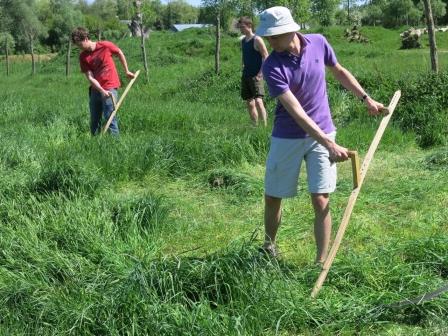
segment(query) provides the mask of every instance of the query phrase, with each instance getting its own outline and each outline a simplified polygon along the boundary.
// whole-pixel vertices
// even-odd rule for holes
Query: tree
[[[434,23],[437,24],[441,18],[442,19],[446,14],[447,12],[446,8],[448,6],[441,0],[431,0],[431,9]],[[423,12],[424,8],[424,3],[420,1],[418,6]]]
[[[143,22],[146,27],[153,27],[158,30],[164,29],[164,13],[165,7],[160,0],[151,0],[149,1],[144,1],[143,5],[141,10],[143,15]]]
[[[32,57],[32,74],[34,75],[36,71],[35,63],[35,43],[39,37],[45,37],[47,33],[47,29],[41,22],[38,17],[38,10],[36,0],[2,0],[2,7],[14,24],[11,25],[11,33],[14,37],[17,44],[19,44],[24,50],[28,49]]]
[[[220,71],[220,48],[221,42],[220,44],[221,34],[221,16],[227,4],[225,0],[203,0],[203,5],[212,9],[212,12],[214,12],[216,20],[215,23],[215,74],[219,75]]]
[[[186,1],[182,0],[172,0],[167,3],[164,13],[163,20],[166,27],[169,27],[174,24],[183,23],[196,23],[198,19],[199,11],[196,7],[189,5]]]
[[[446,13],[444,17],[440,20],[440,24],[448,24],[448,0],[443,0],[443,1],[445,4]]]
[[[48,4],[45,9],[41,7],[39,15],[43,24],[48,28],[48,36],[45,42],[50,45],[53,51],[59,50],[60,48],[68,43],[70,32],[77,26],[83,25],[84,21],[83,16],[80,10],[75,8],[75,4],[73,0],[49,0]]]
[[[6,9],[7,1],[3,0],[0,0],[0,32],[6,32],[10,31],[11,25],[12,27],[12,22],[11,18]]]
[[[118,19],[117,14],[118,8],[116,0],[95,0],[90,7],[89,13],[90,19],[90,23],[93,23],[95,27],[94,28],[98,35],[98,39],[101,39],[101,33],[107,30],[114,31],[121,31],[122,26]]]
[[[134,4],[136,15],[140,29],[142,57],[143,62],[146,76],[146,81],[148,82],[149,81],[148,72],[148,68],[146,52],[145,43],[145,35],[143,25],[143,21],[141,9],[142,1],[138,0],[134,0]]]
[[[288,6],[287,6],[291,11],[292,15],[296,22],[300,25],[302,29],[306,28],[306,23],[310,23],[309,22],[311,18],[311,1],[309,0],[290,0]]]
[[[412,0],[390,0],[389,4],[386,6],[385,11],[386,20],[385,21],[386,26],[393,27],[399,26],[404,24],[409,25],[410,23],[410,18],[409,14],[413,11],[412,10],[415,6]]]
[[[276,0],[278,1],[272,0],[255,0],[258,11],[261,11],[274,6],[282,6],[287,7],[290,5],[290,1],[288,0]]]
[[[203,6],[210,9],[215,15],[215,73],[218,74],[220,73],[220,56],[221,34],[221,16],[225,13],[232,9],[232,5],[231,1],[227,0],[202,0]]]
[[[434,20],[435,24],[437,24],[439,20],[440,19],[441,19],[446,15],[447,11],[447,4],[446,4],[441,0],[431,0],[432,8],[432,13]]]
[[[383,18],[383,10],[380,5],[376,4],[373,4],[366,7],[366,15],[363,20],[366,23],[371,25],[376,26],[377,23],[381,23]]]
[[[22,31],[27,38],[29,42],[29,48],[32,58],[32,74],[34,75],[36,72],[36,66],[34,50],[34,45],[38,37],[46,34],[46,29],[40,21],[36,15],[35,11],[33,7],[34,3],[30,1],[28,6],[23,2],[21,10],[23,16],[20,25]]]
[[[220,16],[220,29],[223,29],[224,31],[228,31],[233,18],[239,16],[240,1],[232,0],[202,0],[202,5],[200,9],[199,18],[199,22],[204,23],[216,24],[217,18],[217,12]]]
[[[353,19],[352,20],[351,12],[354,6],[356,6],[358,2],[358,0],[343,0],[343,4],[346,10],[347,14],[347,21],[350,25],[352,23]]]
[[[78,0],[77,4],[76,5],[76,9],[79,9],[83,14],[87,14],[89,12],[90,8],[90,6],[87,0]]]
[[[6,75],[9,76],[10,72],[9,51],[14,48],[14,39],[9,32],[10,26],[10,19],[3,7],[4,5],[4,1],[0,1],[0,50],[3,50],[5,55],[6,71]]]
[[[121,19],[127,20],[134,16],[135,10],[134,6],[133,5],[132,0],[117,0],[117,10],[116,15]]]
[[[423,13],[420,9],[414,6],[410,9],[410,10],[407,16],[407,20],[409,25],[418,26],[420,25],[422,19]]]
[[[339,1],[337,0],[312,0],[311,9],[314,17],[320,25],[325,26],[329,26],[333,24],[336,11]]]
[[[427,24],[430,46],[431,66],[432,70],[436,73],[438,72],[438,64],[437,49],[435,36],[434,23],[432,13],[432,8],[430,0],[423,0],[424,5],[425,9],[425,15]]]
[[[85,15],[84,18],[86,28],[88,29],[91,35],[96,34],[99,41],[100,39],[101,41],[101,33],[103,30],[104,24],[103,20],[99,17],[94,15]]]
[[[237,2],[235,5],[235,9],[237,13],[237,17],[247,16],[251,18],[253,22],[255,19],[255,15],[254,15],[257,10],[257,5],[256,1],[252,0],[244,0]]]
[[[14,39],[11,34],[10,34],[6,32],[0,32],[0,50],[4,50],[5,59],[6,65],[6,75],[9,76],[10,72],[9,52],[14,49],[15,44]]]
[[[117,2],[116,0],[95,0],[92,4],[90,8],[90,12],[94,15],[99,17],[104,21],[106,21],[116,19],[118,9]]]

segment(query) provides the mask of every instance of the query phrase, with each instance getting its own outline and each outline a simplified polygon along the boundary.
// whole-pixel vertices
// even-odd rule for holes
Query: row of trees
[[[141,17],[144,26],[154,29],[167,29],[174,23],[216,23],[218,14],[221,28],[227,30],[231,28],[233,18],[243,15],[255,17],[263,9],[277,5],[282,5],[290,8],[296,20],[303,26],[312,25],[357,24],[380,25],[388,27],[395,27],[403,25],[424,25],[423,0],[275,0],[202,0],[200,8],[192,7],[184,0],[168,0],[163,3],[159,0],[141,0]],[[86,26],[90,31],[107,38],[123,36],[129,32],[128,27],[121,20],[129,20],[136,17],[135,0],[96,0],[91,4],[85,0],[0,0],[0,53],[4,54],[7,50],[13,52],[24,52],[29,53],[38,48],[40,52],[57,51],[66,45],[72,27],[80,25]],[[448,20],[446,11],[448,0],[431,0],[433,17],[436,24],[446,24]]]
[[[411,25],[416,26],[424,24],[424,1],[420,0],[370,0],[367,5],[360,7],[361,16],[363,23],[370,25],[382,25],[386,27],[395,27],[403,25]],[[448,24],[447,7],[448,0],[431,0],[432,13],[435,24]]]
[[[123,21],[129,20],[136,16],[135,0],[96,0],[91,4],[85,0],[0,0],[0,47],[0,53],[4,52],[5,46],[12,51],[29,53],[36,45],[41,52],[56,51],[65,46],[71,30],[77,26],[85,26],[92,32],[99,34],[114,35],[114,37],[122,36],[130,31]],[[145,25],[154,29],[167,29],[174,23],[196,23],[199,17],[199,8],[190,5],[183,0],[175,0],[164,4],[159,0],[142,0],[142,12]]]
[[[228,28],[229,18],[241,15],[253,15],[268,7],[281,5],[290,8],[296,21],[303,25],[317,25],[328,26],[336,24],[341,25],[361,24],[372,25],[381,25],[389,28],[393,28],[405,25],[424,25],[424,0],[237,0],[203,0],[200,12],[200,20],[207,23],[212,22],[213,8],[219,8],[221,15],[220,20],[224,29]],[[447,6],[448,0],[431,0],[432,12],[436,24],[448,24]]]

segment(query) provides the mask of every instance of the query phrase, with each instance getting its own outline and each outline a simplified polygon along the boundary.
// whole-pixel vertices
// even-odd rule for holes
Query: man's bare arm
[[[106,90],[103,89],[100,84],[93,76],[92,70],[91,72],[90,70],[86,72],[85,75],[88,81],[91,83],[92,87],[102,94],[102,96],[107,97],[111,96],[110,95],[110,92]]]
[[[262,62],[264,62],[268,56],[269,55],[266,47],[262,38],[258,36],[256,36],[254,46],[256,50],[260,53],[262,58]],[[262,71],[260,68],[260,70],[256,77],[259,79],[262,79]]]
[[[277,97],[283,106],[293,118],[300,127],[311,137],[326,148],[328,149],[330,155],[330,159],[336,162],[348,160],[348,149],[338,145],[330,139],[327,136],[319,127],[306,113],[297,99],[290,90],[289,90]]]
[[[255,39],[255,49],[260,53],[262,57],[262,58],[263,63],[268,56],[269,55],[266,47],[262,38],[258,36],[256,36]]]
[[[117,54],[120,61],[122,65],[127,77],[130,78],[134,78],[135,76],[135,74],[129,71],[126,59],[124,54],[120,49]]]
[[[347,89],[354,93],[357,97],[361,99],[366,96],[366,98],[362,100],[366,103],[369,113],[373,115],[376,115],[380,113],[384,106],[380,103],[374,100],[369,96],[366,93],[362,87],[356,79],[347,69],[343,67],[338,63],[334,66],[329,68],[337,80]]]

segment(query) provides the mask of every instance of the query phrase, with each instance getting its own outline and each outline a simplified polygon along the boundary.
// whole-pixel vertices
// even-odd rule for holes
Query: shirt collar
[[[305,49],[311,42],[306,35],[301,34],[297,32],[296,34],[300,40],[301,44],[301,50],[300,54],[304,54],[303,53]],[[287,56],[294,55],[288,51],[278,52],[273,51],[278,55],[281,56]],[[296,56],[295,54],[294,56]]]

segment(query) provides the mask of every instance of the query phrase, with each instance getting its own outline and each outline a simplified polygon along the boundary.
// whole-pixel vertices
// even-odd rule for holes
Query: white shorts
[[[300,170],[303,159],[305,160],[307,173],[308,189],[310,193],[332,193],[336,188],[336,183],[337,171],[335,163],[330,162],[328,150],[310,137],[302,139],[288,139],[272,137],[270,149],[266,163],[265,186],[265,194],[269,196],[280,198],[287,198],[296,196]],[[326,135],[333,140],[335,140],[336,132]]]

